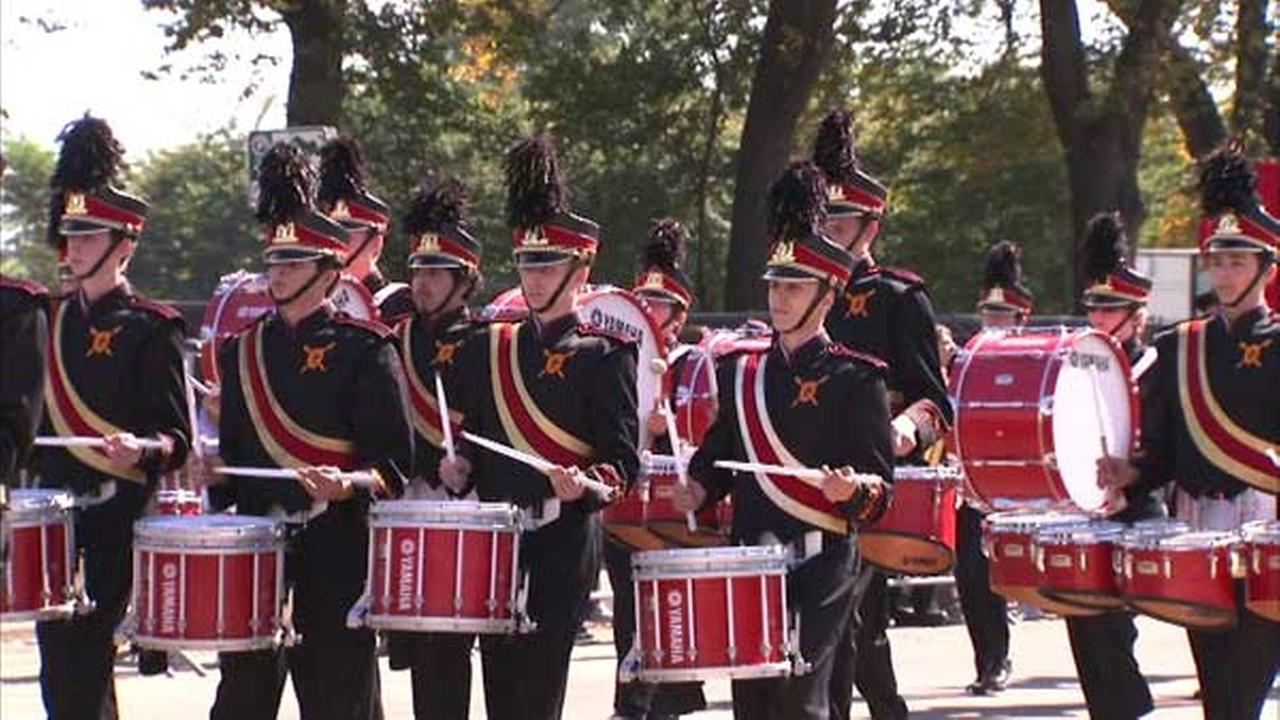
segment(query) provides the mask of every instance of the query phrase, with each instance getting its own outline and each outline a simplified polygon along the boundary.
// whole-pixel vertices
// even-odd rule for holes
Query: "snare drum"
[[[1105,610],[1123,608],[1124,602],[1120,596],[1120,586],[1117,577],[1121,575],[1115,543],[1127,529],[1122,523],[1097,520],[1079,524],[1053,525],[1039,529],[1033,537],[1034,551],[1037,562],[1043,573],[1041,590],[1044,595],[1074,605]]]
[[[3,582],[0,586],[0,621],[46,620],[70,615],[79,595],[75,580],[75,553],[74,526],[71,513],[72,497],[66,492],[47,489],[16,489],[11,492],[8,510],[3,511],[0,527],[8,553],[7,562],[0,564],[4,572]]]
[[[1280,521],[1258,521],[1245,525],[1242,532],[1244,541],[1243,549],[1246,568],[1246,606],[1251,612],[1274,622],[1280,622]]]
[[[974,337],[957,357],[950,390],[957,411],[952,441],[963,465],[970,491],[988,507],[997,509],[1068,503],[1086,511],[1101,510],[1109,496],[1096,482],[1096,463],[1105,453],[1115,457],[1128,457],[1139,405],[1128,359],[1113,338],[1093,330],[1051,329],[990,329]]]
[[[281,526],[274,520],[249,516],[211,515],[203,516],[159,516],[140,519],[135,523],[133,608],[135,615],[133,642],[142,647],[161,650],[250,651],[273,647],[280,640],[282,603],[284,592],[284,543]]]
[[[645,454],[642,459],[641,474],[633,491],[606,507],[601,515],[606,531],[621,544],[635,550],[655,550],[673,546],[686,547],[702,547],[724,545],[728,538],[719,531],[717,508],[708,508],[695,516],[696,531],[689,531],[686,514],[674,508],[672,497],[679,483],[673,455]]]
[[[983,549],[989,560],[990,583],[993,591],[1017,602],[1034,606],[1064,616],[1096,614],[1100,611],[1061,602],[1043,594],[1040,589],[1044,584],[1044,574],[1037,561],[1033,540],[1037,533],[1044,532],[1050,527],[1086,523],[1089,517],[1082,515],[1047,512],[1014,511],[990,514],[983,520]]]
[[[203,514],[203,498],[201,493],[186,489],[177,488],[171,489],[158,490],[155,494],[152,514],[170,516],[194,516]]]
[[[859,530],[859,545],[862,555],[868,562],[891,572],[909,575],[934,575],[949,572],[954,563],[956,542],[956,503],[959,474],[955,467],[940,466],[936,467],[901,467],[895,469],[892,504],[878,523]]]
[[[1150,616],[1193,629],[1228,629],[1237,623],[1236,597],[1232,572],[1232,546],[1237,536],[1230,533],[1214,531],[1181,532],[1175,524],[1167,534],[1151,528],[1144,532],[1126,533],[1119,541],[1122,551],[1125,600],[1135,609]]]
[[[513,634],[527,629],[521,574],[519,570],[520,514],[514,504],[465,501],[400,500],[375,503],[371,508],[369,574],[363,604],[364,623],[374,629],[491,634]]]
[[[757,546],[650,551],[632,555],[637,623],[634,644],[628,659],[640,681],[661,683],[720,678],[754,678],[790,676],[794,656],[786,593],[788,551],[784,546]]]

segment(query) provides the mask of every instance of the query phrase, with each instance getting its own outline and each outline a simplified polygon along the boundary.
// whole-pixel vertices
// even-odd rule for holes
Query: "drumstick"
[[[1103,411],[1104,403],[1101,395],[1101,391],[1098,383],[1096,366],[1090,364],[1089,371],[1090,382],[1094,401],[1094,408],[1099,427],[1101,449],[1104,456],[1110,456],[1107,443],[1105,419],[1103,415]]]
[[[443,443],[447,458],[451,461],[456,461],[455,448],[446,394],[441,377],[438,373],[434,377],[436,394],[443,434]]]
[[[688,488],[687,468],[684,461],[674,416],[671,410],[669,402],[664,399],[662,408],[667,428],[669,440],[673,451],[673,456],[679,485],[683,488]],[[687,511],[686,518],[688,531],[692,533],[697,531],[697,525],[693,511]]]
[[[186,373],[186,377],[188,382],[193,388],[206,395],[214,394],[214,387],[205,383],[190,373]]]
[[[217,474],[230,476],[251,477],[270,479],[280,479],[295,480],[299,478],[299,472],[293,469],[241,466],[221,466],[214,469]],[[349,481],[357,487],[370,488],[377,484],[377,478],[370,472],[341,472],[336,475],[339,480]]]
[[[107,443],[103,437],[85,436],[39,436],[34,439],[33,445],[41,447],[103,447]],[[164,447],[162,441],[137,437],[136,441],[141,449],[149,449],[158,450]]]
[[[529,466],[543,473],[548,473],[559,466],[540,458],[464,430],[463,437],[474,444],[498,454]],[[607,501],[612,498],[614,491],[612,487],[587,477],[583,477],[582,482],[588,488],[593,490],[599,494]]]
[[[784,466],[770,464],[746,462],[727,460],[718,460],[713,464],[719,468],[733,471],[754,473],[759,472],[769,474],[784,475],[807,480],[822,480],[825,476],[824,472],[816,469]]]

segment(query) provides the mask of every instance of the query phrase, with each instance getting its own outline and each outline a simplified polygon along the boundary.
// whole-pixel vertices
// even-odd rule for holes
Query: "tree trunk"
[[[287,122],[288,126],[307,125],[324,125],[339,126],[346,89],[342,68],[345,49],[344,32],[347,0],[298,0],[279,10],[290,32],[293,52],[287,107]]]
[[[1152,97],[1152,82],[1159,53],[1159,43],[1176,16],[1178,3],[1143,0],[1127,20],[1129,31],[1116,58],[1114,78],[1106,97],[1096,97],[1091,89],[1075,0],[1041,0],[1042,48],[1041,74],[1068,167],[1073,235],[1072,249],[1075,292],[1083,290],[1082,243],[1087,222],[1097,212],[1119,211],[1132,235],[1136,237],[1147,214],[1136,182],[1142,132]]]
[[[712,166],[720,140],[724,109],[724,74],[722,62],[718,54],[720,42],[714,30],[715,18],[720,3],[714,2],[702,9],[694,1],[693,10],[700,18],[706,44],[704,51],[710,59],[713,85],[700,158],[696,192],[697,214],[696,235],[697,239],[696,256],[695,292],[701,306],[705,310],[717,307],[715,292],[710,283],[710,268],[713,248],[709,214]]]
[[[1270,75],[1266,92],[1266,101],[1264,109],[1263,131],[1267,149],[1272,157],[1280,158],[1280,47],[1272,55]]]
[[[728,310],[758,309],[762,303],[761,284],[755,280],[762,271],[767,249],[764,208],[769,186],[785,167],[798,121],[810,98],[833,43],[837,0],[771,0],[740,142],[737,160],[725,296]]]
[[[1268,28],[1266,14],[1267,0],[1240,0],[1237,11],[1236,56],[1236,83],[1231,121],[1232,135],[1239,137],[1246,137],[1262,130],[1262,117],[1267,70],[1267,52],[1266,39]]]
[[[1209,88],[1201,76],[1198,65],[1189,52],[1171,38],[1165,53],[1164,84],[1169,94],[1175,116],[1182,133],[1187,151],[1194,158],[1203,158],[1227,139],[1227,128]]]

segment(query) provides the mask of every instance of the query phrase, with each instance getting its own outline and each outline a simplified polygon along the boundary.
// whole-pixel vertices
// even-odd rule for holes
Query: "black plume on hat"
[[[1245,156],[1240,142],[1232,141],[1215,151],[1202,161],[1198,187],[1201,193],[1201,204],[1204,214],[1212,217],[1227,211],[1244,213],[1254,210],[1259,203],[1257,192],[1257,179],[1251,164]]]
[[[464,226],[468,223],[469,207],[469,190],[461,181],[452,178],[436,179],[429,176],[423,183],[411,201],[409,208],[404,218],[405,230],[409,235],[414,236],[429,232],[440,233],[452,227]]]
[[[658,218],[650,221],[648,232],[644,247],[643,263],[646,268],[656,268],[669,273],[678,270],[684,257],[685,247],[685,234],[683,224],[672,218]]]
[[[56,247],[60,244],[59,229],[65,206],[64,192],[96,192],[116,181],[123,166],[124,150],[106,121],[86,114],[82,117],[66,125],[56,139],[61,142],[60,153],[50,180],[49,222],[47,236],[48,242]]]
[[[261,222],[275,224],[292,220],[299,211],[311,207],[311,194],[314,183],[314,177],[307,159],[298,147],[285,143],[278,143],[261,159],[258,170],[258,199],[255,217]]]
[[[984,287],[988,289],[994,287],[1015,288],[1021,286],[1022,271],[1021,266],[1021,248],[1011,241],[1002,241],[989,248],[984,273]]]
[[[327,142],[320,150],[320,176],[316,199],[322,207],[330,208],[340,200],[361,196],[365,191],[364,166],[364,157],[358,141],[354,138],[342,136]]]
[[[1127,266],[1127,239],[1122,219],[1117,213],[1099,213],[1089,220],[1086,233],[1085,273],[1087,278],[1095,280],[1103,279],[1120,269]]]
[[[553,141],[549,135],[539,134],[521,139],[508,152],[505,168],[508,195],[507,210],[509,225],[513,228],[530,228],[542,225],[556,214],[565,210],[567,202],[567,190],[563,183]]]
[[[767,216],[770,239],[798,238],[817,233],[821,224],[826,217],[827,184],[821,171],[811,161],[796,161],[791,163],[770,188],[767,201]]]
[[[842,109],[834,109],[827,114],[820,123],[815,140],[813,152],[813,161],[825,174],[828,181],[832,183],[850,183],[854,181],[858,168],[852,114]]]

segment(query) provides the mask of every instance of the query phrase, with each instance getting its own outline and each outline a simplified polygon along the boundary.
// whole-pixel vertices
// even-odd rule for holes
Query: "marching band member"
[[[240,515],[281,516],[290,526],[284,579],[293,596],[293,624],[302,635],[301,643],[289,648],[219,654],[221,677],[211,718],[275,718],[287,674],[291,674],[302,718],[373,718],[379,703],[373,631],[346,627],[347,611],[362,593],[366,577],[368,536],[367,507],[375,497],[397,496],[403,487],[399,468],[409,468],[410,443],[399,386],[399,363],[390,332],[384,326],[336,314],[326,299],[342,267],[348,239],[342,227],[312,209],[309,201],[311,178],[305,159],[295,147],[279,143],[263,158],[259,170],[260,194],[256,217],[266,225],[265,261],[276,308],[222,348],[219,360],[222,383],[219,429],[221,459],[228,464],[297,469],[297,482],[239,476],[209,487],[210,504],[221,509],[235,504]],[[373,488],[357,488],[337,472],[371,468],[377,480]]]
[[[827,186],[820,171],[810,163],[793,163],[774,184],[769,195],[770,233],[775,242],[764,276],[769,284],[769,310],[776,338],[770,349],[731,356],[720,366],[719,415],[691,462],[689,486],[675,490],[678,508],[691,511],[734,494],[734,541],[751,544],[779,542],[795,545],[805,559],[788,574],[787,598],[799,612],[799,649],[811,670],[791,677],[732,681],[734,718],[828,718],[831,674],[838,646],[856,603],[857,526],[877,520],[888,506],[893,458],[884,363],[832,342],[822,326],[853,272],[854,258],[820,234]],[[754,460],[758,458],[787,458],[786,463],[824,469],[827,473],[817,486],[794,478],[762,474],[742,479],[713,465],[719,459]]]
[[[452,178],[424,184],[417,192],[404,219],[404,230],[410,239],[409,270],[416,313],[400,322],[395,331],[405,372],[410,419],[415,435],[413,476],[421,478],[430,489],[427,495],[462,497],[470,491],[470,486],[443,484],[438,466],[445,455],[444,435],[435,390],[435,378],[438,374],[446,390],[452,424],[460,428],[463,420],[457,409],[472,404],[465,396],[475,388],[471,364],[484,361],[470,352],[472,346],[484,340],[474,336],[486,329],[473,321],[467,303],[481,282],[481,248],[469,231],[467,188]],[[388,644],[392,670],[410,667],[416,720],[465,720],[469,714],[473,633],[391,633]]]
[[[858,167],[851,114],[843,110],[833,110],[824,117],[815,140],[813,158],[828,182],[827,216],[822,232],[853,255],[855,262],[852,278],[827,319],[826,327],[834,341],[885,360],[889,367],[888,377],[895,458],[904,463],[922,464],[924,454],[948,432],[953,416],[940,368],[933,310],[923,279],[913,273],[878,265],[873,254],[887,208],[887,189]],[[849,719],[854,684],[867,702],[872,717],[881,720],[907,718],[907,705],[899,693],[887,633],[890,609],[886,574],[867,564],[860,572],[866,588],[854,619],[838,651],[832,678],[832,718]]]
[[[147,203],[114,187],[124,152],[105,121],[87,115],[69,125],[60,136],[62,147],[53,176],[48,239],[62,252],[78,286],[74,293],[57,301],[51,311],[45,405],[48,427],[58,436],[101,436],[103,446],[48,448],[41,458],[41,486],[64,488],[76,495],[75,540],[83,559],[85,588],[93,609],[63,620],[40,621],[35,625],[40,648],[42,694],[49,718],[113,718],[117,715],[112,670],[116,649],[113,634],[126,611],[131,587],[133,522],[141,515],[159,476],[182,465],[190,445],[182,357],[183,322],[176,309],[137,297],[125,276],[146,222]]]
[[[1201,251],[1217,301],[1217,308],[1210,316],[1186,321],[1155,338],[1158,358],[1150,372],[1154,388],[1142,398],[1142,452],[1132,459],[1110,458],[1099,462],[1100,483],[1129,490],[1130,484],[1149,489],[1174,481],[1178,517],[1206,530],[1233,530],[1249,520],[1275,519],[1280,480],[1280,414],[1280,322],[1263,297],[1266,284],[1276,277],[1277,246],[1280,242],[1280,221],[1266,213],[1256,197],[1256,178],[1238,147],[1228,146],[1209,156],[1201,170],[1202,209],[1214,226]],[[1236,627],[1223,631],[1188,631],[1205,715],[1210,720],[1242,720],[1258,718],[1280,664],[1280,625],[1242,610]]]
[[[985,513],[966,499],[957,511],[957,543],[955,575],[956,587],[974,653],[976,680],[965,688],[972,695],[983,695],[1004,691],[1011,675],[1009,613],[1007,600],[990,588],[989,562],[982,550],[982,521]],[[981,296],[977,307],[983,329],[1022,327],[1033,312],[1033,294],[1022,284],[1021,247],[1009,241],[1001,241],[988,249]]]
[[[372,295],[382,321],[389,327],[414,312],[412,293],[407,284],[387,281],[378,266],[390,224],[390,210],[386,203],[370,193],[365,185],[363,153],[357,141],[350,137],[339,137],[326,143],[320,150],[320,179],[316,194],[317,206],[329,217],[342,225],[349,236],[345,272],[364,285]]]
[[[529,316],[517,324],[491,324],[479,347],[480,377],[470,407],[462,409],[468,430],[554,464],[547,473],[474,447],[455,461],[442,461],[440,475],[453,488],[473,482],[481,500],[513,502],[527,511],[534,527],[520,539],[520,563],[529,572],[528,615],[538,624],[535,632],[510,636],[483,636],[481,646],[488,717],[498,720],[552,719],[561,717],[574,638],[588,608],[589,593],[599,574],[600,511],[609,499],[583,481],[589,478],[621,490],[630,485],[637,471],[636,352],[634,344],[583,324],[574,309],[576,297],[587,281],[599,244],[597,223],[569,211],[551,138],[537,135],[518,142],[507,156],[508,215],[513,230],[514,256]]]
[[[668,340],[668,346],[673,348],[693,301],[692,285],[680,267],[684,249],[684,227],[671,217],[651,221],[644,249],[644,267],[633,286],[633,292],[646,301],[646,309]],[[614,704],[615,720],[663,720],[706,708],[701,682],[651,684],[637,680],[629,683],[615,682]],[[613,594],[613,614],[614,646],[620,665],[632,646],[636,626],[634,589],[631,564],[632,549],[606,533],[603,548],[603,555]],[[655,439],[652,451],[674,453],[679,451],[667,435],[666,418],[657,398],[639,398],[638,402],[655,404],[647,420],[648,430]],[[678,361],[666,369],[667,377],[678,376]],[[650,372],[649,368],[639,368],[637,372]]]
[[[1082,300],[1091,328],[1110,335],[1120,344],[1131,362],[1142,393],[1152,392],[1148,370],[1156,354],[1145,346],[1142,338],[1147,319],[1146,305],[1153,281],[1128,266],[1126,236],[1118,214],[1108,213],[1095,216],[1088,225],[1086,236],[1086,276],[1090,284],[1083,294]],[[1080,682],[1091,717],[1097,720],[1138,718],[1150,712],[1154,706],[1150,690],[1134,655],[1134,645],[1138,635],[1132,611],[1119,610],[1090,616],[1070,616],[1065,618],[1070,643]],[[1135,486],[1125,489],[1118,511],[1113,511],[1108,519],[1117,522],[1130,523],[1164,516],[1163,504],[1158,494]]]
[[[48,291],[37,283],[0,275],[0,367],[3,371],[0,375],[0,508],[7,507],[7,494],[32,447],[33,440],[43,414],[43,398],[48,335]]]

